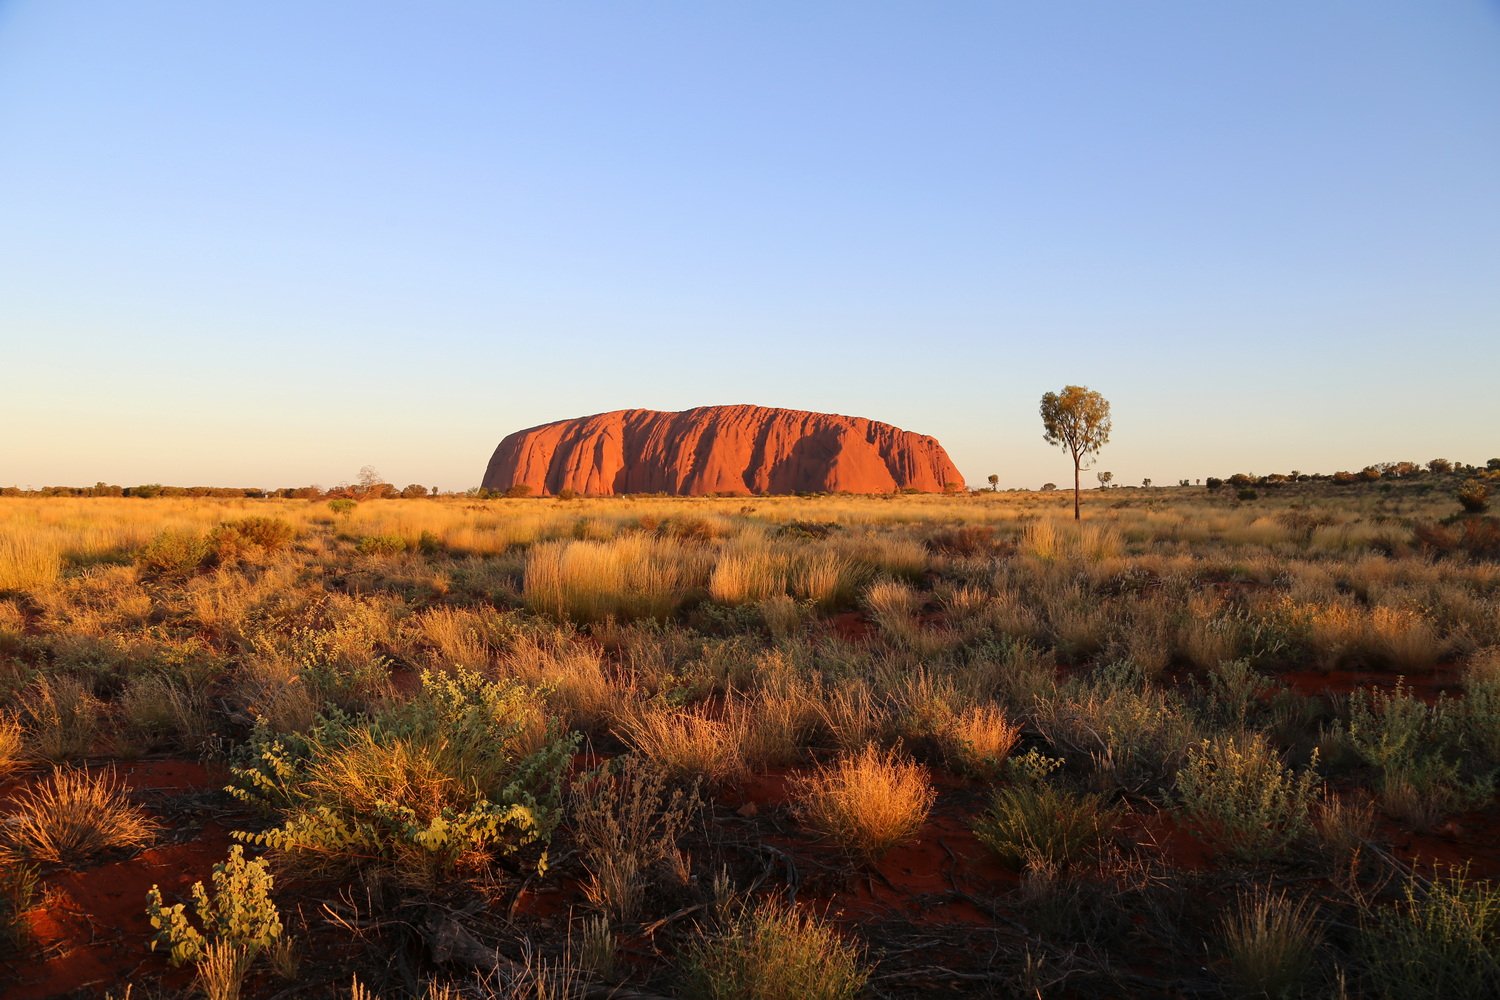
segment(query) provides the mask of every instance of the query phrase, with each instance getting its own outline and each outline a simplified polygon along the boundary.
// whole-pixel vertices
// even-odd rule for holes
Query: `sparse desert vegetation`
[[[1086,491],[1081,524],[1066,493],[701,498],[369,498],[0,497],[0,937],[9,997],[103,990],[142,996],[278,996],[293,978],[312,996],[896,997],[926,995],[1487,997],[1496,977],[1500,724],[1500,578],[1483,471],[1438,469],[1401,476]]]

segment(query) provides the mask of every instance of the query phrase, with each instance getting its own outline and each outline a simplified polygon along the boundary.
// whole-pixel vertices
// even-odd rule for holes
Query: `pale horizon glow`
[[[371,464],[397,485],[476,486],[499,439],[526,426],[617,409],[751,403],[864,416],[938,438],[973,487],[1071,485],[1071,460],[1042,441],[1041,394],[1083,383],[1111,400],[1115,432],[1096,463],[1122,485],[1444,458],[1483,464],[1500,446],[1500,6],[1495,1],[1030,5],[390,3],[102,4],[73,0],[0,1],[0,485],[334,486]]]

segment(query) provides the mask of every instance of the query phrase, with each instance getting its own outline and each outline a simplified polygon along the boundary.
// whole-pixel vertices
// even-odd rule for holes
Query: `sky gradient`
[[[1066,481],[1070,460],[1044,443],[1036,405],[1044,392],[1079,382],[1112,400],[1116,433],[1098,463],[1123,483],[1447,457],[1479,463],[1500,453],[1500,10],[1491,2],[1048,3],[257,3],[0,1],[0,484],[334,485],[372,464],[396,483],[473,487],[504,434],[555,419],[616,409],[746,402],[861,415],[938,437],[972,485],[997,472],[1003,487]]]

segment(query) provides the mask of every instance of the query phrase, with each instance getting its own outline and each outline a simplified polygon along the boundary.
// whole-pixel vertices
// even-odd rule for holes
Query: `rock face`
[[[684,495],[826,492],[879,493],[908,488],[932,492],[961,487],[964,480],[936,439],[863,418],[745,405],[701,407],[678,412],[631,409],[560,421],[512,433],[499,444],[486,470],[482,487],[499,492],[518,485],[530,487],[532,495],[554,495],[566,489],[585,495],[656,493]]]

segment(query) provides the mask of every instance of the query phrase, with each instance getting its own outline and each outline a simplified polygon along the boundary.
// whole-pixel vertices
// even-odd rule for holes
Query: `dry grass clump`
[[[900,755],[896,750],[882,751],[870,743],[857,753],[841,755],[830,765],[796,776],[789,785],[793,813],[802,823],[835,840],[853,856],[865,862],[873,862],[890,849],[915,837],[937,797],[927,768]]]
[[[417,655],[429,666],[444,670],[456,666],[481,670],[490,665],[507,646],[514,630],[508,618],[490,607],[459,607],[441,605],[415,614],[406,624],[408,641]]]
[[[27,759],[21,724],[11,713],[0,711],[0,781],[7,780],[20,770]]]
[[[809,549],[802,553],[794,564],[790,576],[790,590],[796,598],[810,602],[820,608],[844,607],[852,603],[858,587],[866,573],[865,568],[838,550],[827,545]]]
[[[548,705],[568,727],[591,733],[604,733],[612,723],[624,704],[634,696],[634,685],[628,678],[617,683],[608,673],[599,649],[561,632],[553,635],[528,634],[517,637],[496,668],[499,673],[545,691]]]
[[[927,600],[926,595],[905,583],[893,581],[882,581],[871,586],[865,595],[864,600],[878,626],[891,639],[921,655],[934,655],[955,645],[960,639],[959,634],[950,628],[925,628],[918,617]]]
[[[1009,718],[1003,710],[992,704],[969,705],[958,712],[946,734],[948,756],[962,769],[983,776],[997,775],[1019,740],[1022,728]]]
[[[1329,853],[1340,859],[1352,856],[1368,842],[1374,833],[1374,803],[1367,797],[1328,794],[1316,807],[1313,820],[1318,840]]]
[[[1234,909],[1221,919],[1220,933],[1228,964],[1229,980],[1242,996],[1281,998],[1299,996],[1313,968],[1315,955],[1321,940],[1316,907],[1307,899],[1292,901],[1285,892],[1261,888],[1241,894]]]
[[[57,769],[40,784],[17,793],[3,825],[4,844],[21,857],[44,863],[73,863],[85,861],[110,850],[139,848],[150,842],[158,825],[127,798],[112,769],[92,774],[86,770]]]
[[[851,679],[829,689],[819,708],[822,724],[840,750],[849,753],[855,752],[882,734],[891,724],[889,712],[885,704],[876,694],[867,681],[857,678]]]
[[[118,707],[128,737],[149,748],[173,745],[186,750],[198,750],[212,734],[209,700],[205,692],[193,688],[187,682],[160,675],[149,674],[133,678],[127,683],[118,700]]]
[[[44,536],[23,526],[4,526],[0,531],[0,591],[41,592],[52,586],[60,577],[62,566],[62,550],[56,539]]]
[[[591,877],[584,890],[593,904],[617,920],[629,922],[638,918],[647,886],[664,874],[685,885],[691,874],[687,856],[678,847],[679,839],[701,805],[696,784],[669,789],[665,771],[653,762],[631,755],[614,760],[574,780],[570,788],[570,801],[574,834]]]
[[[37,756],[53,762],[80,758],[90,754],[98,733],[99,718],[103,707],[90,686],[79,679],[68,675],[41,676],[16,696],[28,742]]]
[[[723,1000],[768,1000],[794,997],[809,1000],[850,1000],[860,993],[870,975],[858,948],[823,921],[787,903],[770,899],[737,915],[716,932],[705,934],[688,949],[684,962],[685,995]]]
[[[708,584],[710,598],[720,603],[733,605],[766,601],[787,591],[793,554],[761,537],[751,537],[725,547],[716,560]]]
[[[1424,616],[1414,609],[1379,606],[1370,611],[1368,625],[1368,641],[1378,659],[1393,668],[1405,671],[1429,669],[1437,663],[1444,650]]]
[[[695,591],[707,585],[712,555],[700,547],[634,533],[605,542],[593,541],[552,542],[535,545],[527,555],[522,593],[529,608],[581,622],[599,621],[607,617],[665,619]]]
[[[722,718],[715,718],[701,711],[684,710],[653,702],[639,704],[619,719],[615,731],[623,741],[675,776],[690,779],[699,777],[714,785],[739,779],[748,772],[743,749],[752,722],[746,713],[731,700],[725,706]]]

